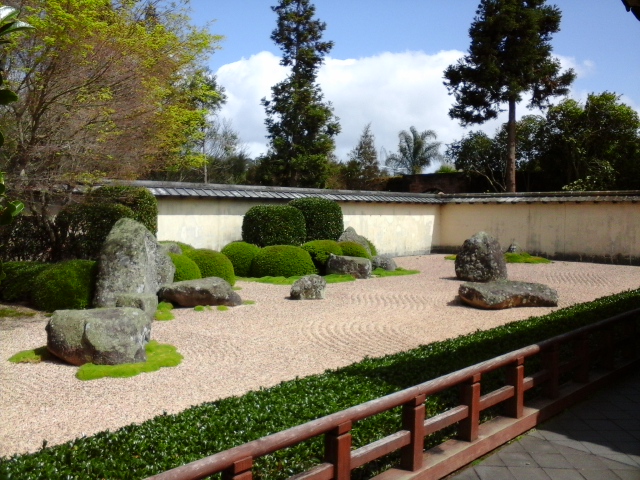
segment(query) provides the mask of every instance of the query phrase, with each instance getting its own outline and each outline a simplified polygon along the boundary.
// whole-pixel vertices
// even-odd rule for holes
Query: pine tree
[[[371,124],[370,123],[365,126],[357,144],[349,153],[349,159],[347,163],[342,166],[342,175],[347,189],[358,190],[369,190],[375,188],[376,181],[380,178],[381,174],[378,162],[378,155],[375,146],[375,138],[371,131]]]
[[[502,104],[507,103],[509,112],[506,190],[515,193],[516,104],[521,101],[524,93],[530,92],[531,98],[528,107],[546,108],[550,97],[565,94],[575,77],[573,70],[560,71],[560,62],[551,55],[552,48],[550,42],[552,34],[559,31],[561,12],[557,7],[546,5],[544,0],[482,0],[469,31],[471,42],[468,54],[455,65],[449,66],[445,72],[445,84],[457,101],[448,113],[452,118],[459,119],[462,125],[478,124],[497,117]]]
[[[280,64],[291,69],[290,75],[283,81],[272,87],[272,100],[262,99],[267,117],[265,122],[270,142],[269,152],[260,161],[257,174],[259,182],[266,184],[323,188],[328,176],[329,158],[335,147],[334,138],[341,130],[330,103],[323,102],[323,95],[316,81],[317,72],[323,61],[323,57],[331,50],[334,42],[322,41],[322,33],[326,28],[326,24],[314,18],[315,8],[308,0],[280,0],[279,4],[271,9],[278,15],[277,27],[270,37],[281,48],[283,55]]]

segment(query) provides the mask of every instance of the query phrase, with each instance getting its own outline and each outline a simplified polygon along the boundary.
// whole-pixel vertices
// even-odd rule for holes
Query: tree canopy
[[[371,125],[370,123],[365,126],[356,146],[348,153],[348,161],[341,168],[341,176],[344,183],[344,187],[351,190],[372,190],[376,188],[376,182],[381,176],[375,142],[375,138],[371,130]]]
[[[420,174],[423,169],[431,165],[433,161],[438,161],[442,158],[439,152],[441,142],[431,141],[437,139],[437,134],[432,130],[427,130],[420,132],[412,125],[409,131],[402,130],[399,134],[398,152],[388,156],[386,160],[386,165],[395,171],[403,171],[410,175]]]
[[[508,147],[506,168],[506,191],[515,191],[516,123],[516,104],[522,101],[524,93],[530,94],[529,107],[547,108],[551,97],[568,93],[568,88],[575,78],[575,73],[571,69],[561,72],[559,61],[552,56],[551,37],[560,29],[561,11],[554,6],[546,5],[545,0],[482,0],[476,12],[476,16],[469,30],[471,41],[468,54],[444,71],[445,85],[456,100],[449,113],[452,118],[459,119],[462,125],[478,124],[497,117],[502,104],[508,104],[509,117],[508,126]]]

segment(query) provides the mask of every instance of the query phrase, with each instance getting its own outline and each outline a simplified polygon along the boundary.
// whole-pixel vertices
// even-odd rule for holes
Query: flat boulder
[[[148,315],[153,318],[158,306],[158,299],[157,295],[147,294],[120,294],[116,296],[116,307],[125,307],[138,308],[144,311]]]
[[[155,295],[161,285],[172,282],[175,269],[166,249],[157,242],[155,236],[140,223],[128,218],[124,218],[117,221],[104,242],[98,260],[98,271],[93,306],[98,307],[115,307],[117,297],[123,294],[150,294]]]
[[[360,244],[371,256],[371,249],[369,243],[365,237],[358,234],[353,227],[347,227],[338,239],[338,242],[342,242],[347,241],[354,242]]]
[[[318,275],[307,275],[295,281],[295,282],[292,286],[290,294],[290,298],[294,300],[310,300],[323,299],[325,298],[326,280],[322,277]]]
[[[89,363],[100,365],[116,365],[128,363],[137,363],[147,361],[145,347],[150,338],[152,320],[146,313],[137,308],[100,308],[87,310],[59,310],[54,312],[46,326],[47,338],[47,349],[54,355],[74,365]]]
[[[365,279],[371,277],[372,266],[371,261],[368,259],[358,257],[346,256],[338,256],[331,254],[327,262],[326,269],[327,274],[347,274],[359,279]]]
[[[464,281],[475,282],[487,282],[507,279],[507,269],[506,264],[502,250],[497,240],[485,232],[480,232],[465,241],[459,254],[457,254],[455,262],[455,270],[457,278]]]
[[[200,305],[214,305],[237,306],[242,304],[242,300],[238,293],[234,291],[229,283],[222,278],[214,277],[208,277],[206,278],[177,282],[161,287],[158,293],[158,297],[162,300],[170,302],[183,307],[194,307]]]
[[[394,271],[398,268],[394,260],[391,256],[387,254],[377,255],[372,258],[372,267],[375,271],[376,268],[381,268],[388,271]]]
[[[459,296],[466,303],[476,308],[489,309],[503,309],[517,307],[558,306],[558,296],[557,291],[543,284],[502,280],[491,282],[469,282],[461,284],[459,288]]]

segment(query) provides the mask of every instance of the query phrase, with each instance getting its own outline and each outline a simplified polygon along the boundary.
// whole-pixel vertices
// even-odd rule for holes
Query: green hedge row
[[[274,387],[197,406],[175,415],[162,415],[138,425],[131,425],[114,432],[104,432],[30,454],[0,459],[0,479],[51,479],[142,478],[352,406],[411,386],[499,355],[629,310],[640,308],[640,289],[566,308],[543,316],[514,322],[495,328],[424,346],[405,352],[363,361],[334,371],[281,383]],[[256,461],[256,479],[283,479],[322,461],[322,439],[318,438]],[[398,411],[392,411],[358,423],[353,431],[356,448],[398,430],[401,424]],[[354,472],[352,478],[371,478],[375,471],[388,468],[394,459],[394,455]],[[429,397],[426,403],[429,416],[450,406],[453,394]],[[427,446],[443,439],[429,437]]]

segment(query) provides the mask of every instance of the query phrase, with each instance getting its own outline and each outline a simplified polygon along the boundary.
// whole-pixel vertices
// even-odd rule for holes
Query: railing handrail
[[[566,341],[605,327],[631,316],[640,315],[640,307],[600,321],[493,358],[408,388],[325,416],[249,442],[186,464],[150,477],[149,480],[192,479],[205,477],[232,467],[234,463],[247,458],[257,458],[297,444],[309,439],[329,432],[348,422],[353,423],[403,405],[422,395],[428,396],[459,385],[471,379],[476,375],[481,375],[511,364],[522,358],[527,358]]]

